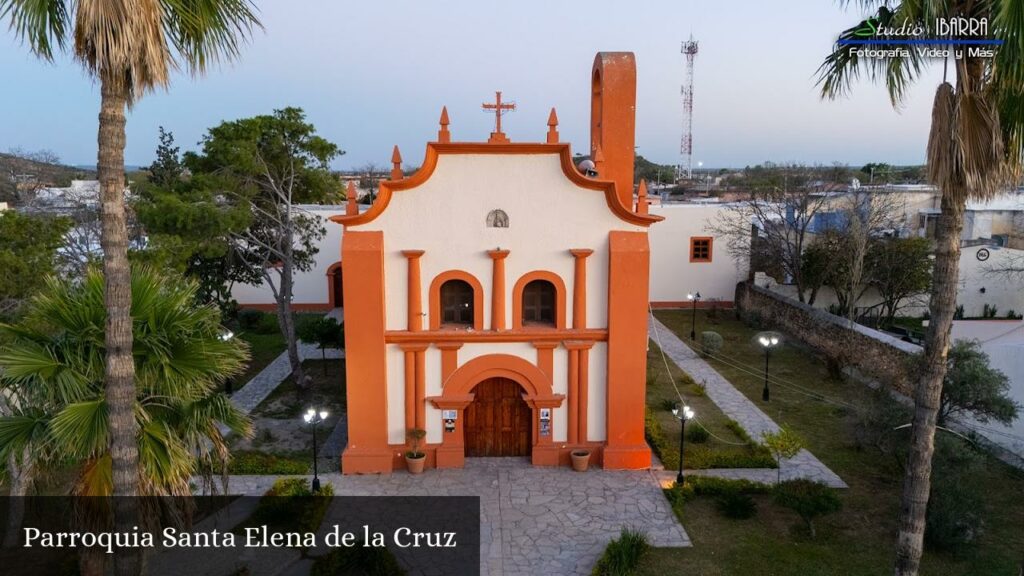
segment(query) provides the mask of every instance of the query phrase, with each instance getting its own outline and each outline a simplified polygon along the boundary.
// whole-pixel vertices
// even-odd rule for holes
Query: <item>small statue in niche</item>
[[[487,227],[500,228],[509,228],[509,219],[507,214],[502,209],[496,209],[489,212],[487,216],[486,223]]]

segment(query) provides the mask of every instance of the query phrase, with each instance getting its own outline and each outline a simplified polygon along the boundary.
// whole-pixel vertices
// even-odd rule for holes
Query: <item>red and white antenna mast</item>
[[[686,78],[681,90],[683,98],[683,120],[681,144],[681,152],[687,180],[692,178],[692,161],[693,139],[692,135],[693,117],[694,71],[694,61],[699,49],[698,42],[694,40],[691,33],[689,40],[682,42],[681,51],[686,57]]]

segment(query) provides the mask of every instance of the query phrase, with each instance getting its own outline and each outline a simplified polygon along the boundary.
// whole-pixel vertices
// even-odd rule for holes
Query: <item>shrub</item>
[[[310,576],[398,576],[406,574],[397,561],[393,554],[385,547],[365,547],[362,542],[358,542],[352,547],[345,547],[336,549],[324,556],[317,558],[310,571]]]
[[[625,576],[634,573],[641,559],[650,547],[646,535],[641,531],[631,528],[623,528],[618,538],[614,539],[609,543],[592,572],[593,576]]]
[[[706,385],[705,381],[700,383],[694,383],[693,389],[691,395],[701,397],[706,396]]]
[[[256,330],[261,324],[264,314],[262,311],[254,309],[247,309],[249,308],[238,311],[237,318],[240,328],[247,330]]]
[[[718,496],[727,493],[758,494],[768,494],[772,489],[771,485],[744,479],[733,479],[710,476],[691,476],[685,481],[694,495]]]
[[[744,442],[750,444],[754,444],[753,440],[742,426],[735,420],[730,419],[726,422],[725,426]]]
[[[662,409],[668,412],[672,412],[677,406],[677,401],[670,399],[663,399],[660,404]]]
[[[791,458],[797,454],[803,447],[803,440],[786,426],[782,426],[779,431],[772,433],[763,433],[763,443],[770,453],[775,457],[778,464],[778,477],[777,482],[781,484],[781,462],[783,458]]]
[[[329,484],[323,485],[319,493],[315,494],[311,491],[310,482],[307,478],[283,478],[276,481],[260,500],[256,509],[249,518],[234,528],[233,532],[242,533],[246,527],[265,525],[274,527],[278,531],[316,532],[321,523],[333,496],[333,487]]]
[[[739,492],[729,491],[719,496],[716,501],[716,505],[720,513],[726,517],[736,519],[746,519],[755,515],[757,511],[756,504],[749,494],[744,494]]]
[[[778,484],[774,492],[775,502],[781,506],[792,509],[803,519],[812,539],[816,537],[816,531],[813,520],[821,516],[839,511],[843,507],[836,491],[822,483],[804,479],[797,479]]]
[[[982,532],[983,522],[980,512],[984,509],[984,500],[980,487],[970,479],[976,478],[984,461],[972,447],[960,441],[939,435],[936,440],[936,447],[933,459],[934,468],[926,518],[925,542],[932,549],[956,551],[973,543]]]
[[[689,441],[699,444],[705,442],[709,439],[710,435],[709,431],[700,423],[693,423],[687,432],[686,436]]]
[[[721,335],[713,331],[705,331],[701,333],[701,351],[704,356],[715,355],[723,348],[724,341]]]
[[[230,474],[248,475],[307,474],[310,465],[308,460],[289,455],[277,454],[254,451],[239,451],[233,453],[228,468]]]
[[[893,430],[910,420],[909,408],[900,403],[886,390],[880,387],[870,392],[865,404],[857,409],[854,427],[854,441],[857,448],[862,449],[870,447],[876,449],[882,454],[894,456],[894,461],[902,467],[902,455],[907,443],[907,433]]]
[[[673,469],[678,468],[679,462],[679,455],[672,447],[669,442],[665,437],[659,421],[650,408],[645,409],[645,434],[647,441],[666,469]]]
[[[260,319],[259,325],[255,329],[256,333],[268,335],[278,333],[280,330],[279,324],[275,315],[269,314],[263,314]]]

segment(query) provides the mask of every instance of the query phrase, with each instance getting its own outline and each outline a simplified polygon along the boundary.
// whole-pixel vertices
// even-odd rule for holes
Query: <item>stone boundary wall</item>
[[[913,376],[910,372],[909,356],[921,353],[922,348],[889,335],[843,319],[824,311],[747,282],[740,282],[736,288],[735,301],[737,310],[744,314],[755,313],[765,325],[777,328],[797,338],[823,354],[839,368],[852,367],[862,374],[869,375],[908,397],[913,395]]]

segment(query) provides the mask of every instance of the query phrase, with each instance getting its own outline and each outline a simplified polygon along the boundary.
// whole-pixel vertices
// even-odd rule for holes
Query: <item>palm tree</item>
[[[861,0],[859,4],[874,15],[840,34],[835,48],[818,70],[823,98],[836,98],[846,93],[862,72],[872,81],[885,83],[894,106],[900,106],[909,87],[931,62],[910,47],[909,53],[883,58],[860,57],[846,42],[877,32],[880,26],[897,27],[906,22],[930,31],[937,18],[987,18],[990,35],[1005,42],[988,59],[963,47],[959,57],[942,60],[944,80],[937,88],[927,149],[928,178],[941,192],[941,214],[936,227],[935,254],[930,301],[930,323],[925,337],[924,363],[915,387],[911,446],[902,495],[894,572],[897,576],[916,575],[922,555],[925,518],[929,494],[934,438],[957,292],[960,239],[967,198],[987,198],[1018,177],[1022,161],[1024,133],[1024,4],[1016,0],[905,0],[891,7],[885,0]],[[889,49],[901,46],[885,43],[872,48]],[[954,84],[945,80],[952,73]]]
[[[195,74],[202,74],[210,64],[237,56],[240,42],[260,25],[249,0],[0,0],[0,18],[8,17],[13,31],[40,58],[51,62],[55,54],[69,47],[73,55],[100,84],[101,100],[99,118],[97,171],[101,189],[103,270],[106,283],[105,369],[114,492],[118,496],[138,495],[138,455],[134,441],[137,431],[132,412],[134,392],[133,378],[131,300],[124,200],[124,158],[126,109],[147,92],[168,85],[171,71],[182,66]],[[115,515],[118,526],[128,529],[137,513],[133,498],[119,498]],[[131,576],[136,570],[132,556],[122,556],[126,561],[117,563],[117,574]]]
[[[197,473],[208,477],[218,470],[225,474],[230,453],[219,425],[244,437],[251,433],[251,421],[219,392],[219,382],[243,371],[249,356],[243,340],[224,338],[217,307],[195,305],[196,283],[135,267],[131,280],[135,380],[130,407],[137,432],[131,443],[140,456],[138,480],[146,496],[181,496],[190,494],[189,480]],[[109,496],[115,493],[112,450],[108,422],[111,410],[105,382],[105,288],[103,275],[92,269],[79,284],[49,279],[43,292],[30,301],[25,317],[16,325],[0,325],[0,333],[8,344],[0,354],[4,371],[0,384],[0,395],[7,399],[13,413],[0,419],[0,457],[13,457],[20,470],[74,468],[77,477],[69,492],[75,496]],[[24,495],[31,477],[13,478]],[[8,535],[19,532],[20,517],[8,525]]]

